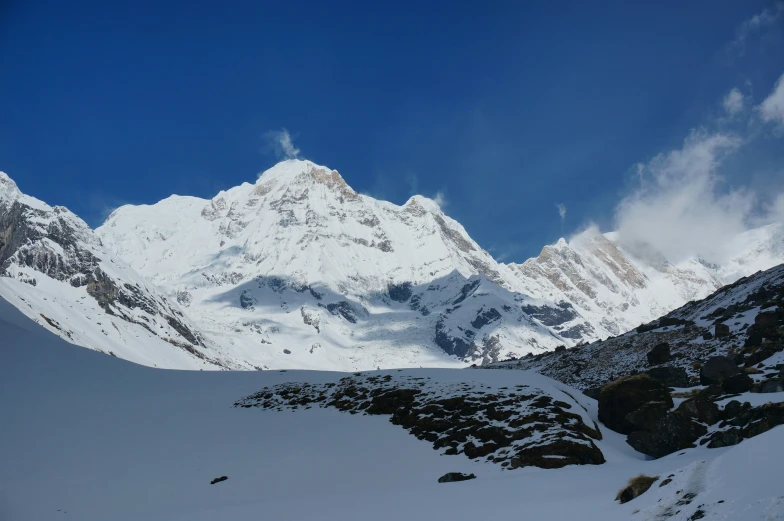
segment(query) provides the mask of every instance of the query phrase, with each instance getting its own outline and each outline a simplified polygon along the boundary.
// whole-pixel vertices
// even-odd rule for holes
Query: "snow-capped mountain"
[[[415,195],[402,207],[357,193],[347,185],[338,172],[309,162],[290,159],[263,173],[254,185],[247,183],[206,200],[190,197],[171,197],[151,206],[119,207],[96,232],[109,249],[177,298],[197,324],[229,346],[236,358],[256,367],[294,367],[350,369],[403,366],[464,364],[548,349],[569,341],[525,313],[521,305],[552,306],[552,302],[529,298],[515,290],[516,279],[510,270],[499,264],[431,200]],[[576,313],[572,321],[582,321]]]
[[[14,182],[0,171],[0,295],[38,323],[70,342],[147,365],[186,368],[216,368],[225,364],[215,358],[210,342],[170,300],[158,289],[105,249],[96,235],[84,222],[64,207],[52,207],[32,197],[22,194]]]
[[[644,245],[627,246],[614,233],[602,234],[592,230],[545,247],[537,257],[520,264],[499,264],[432,200],[416,195],[400,206],[355,192],[336,171],[306,161],[288,160],[264,172],[255,183],[245,183],[208,199],[173,196],[153,205],[121,206],[94,232],[70,212],[22,194],[7,176],[0,177],[0,267],[0,294],[47,327],[75,343],[149,365],[164,367],[289,368],[356,370],[393,367],[456,366],[500,360],[614,336],[656,318],[739,277],[784,261],[784,226],[770,225],[733,238],[738,256],[719,266],[691,258],[674,264]]]
[[[525,309],[544,324],[553,327],[560,335],[579,341],[587,341],[618,335],[657,318],[690,301],[702,299],[717,289],[738,279],[784,262],[784,225],[778,223],[751,230],[737,236],[727,238],[736,254],[721,265],[709,264],[698,258],[688,258],[674,264],[644,244],[624,245],[616,233],[599,234],[596,229],[589,229],[567,241],[561,239],[555,245],[545,246],[540,255],[521,264],[507,265],[519,280],[512,287],[525,294],[562,303],[564,312],[554,314],[547,310]],[[588,322],[567,328],[557,323],[560,319],[570,316],[569,305]]]

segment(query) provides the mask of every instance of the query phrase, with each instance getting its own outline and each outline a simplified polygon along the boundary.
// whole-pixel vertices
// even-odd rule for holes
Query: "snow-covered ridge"
[[[222,191],[210,199],[173,195],[155,204],[119,207],[95,232],[65,208],[54,208],[21,193],[8,176],[0,176],[0,204],[26,208],[24,222],[38,258],[47,262],[27,262],[18,254],[3,270],[16,281],[37,281],[38,286],[22,285],[14,289],[18,306],[31,306],[25,293],[38,291],[40,304],[47,294],[60,294],[80,268],[63,275],[59,266],[81,266],[74,252],[87,251],[112,278],[143,286],[180,313],[210,352],[200,354],[222,366],[236,368],[300,368],[353,370],[383,367],[460,366],[517,357],[616,335],[656,318],[741,276],[784,260],[784,235],[781,224],[762,228],[737,239],[739,255],[723,266],[713,266],[694,258],[675,264],[643,246],[628,251],[613,235],[593,231],[544,247],[540,255],[521,264],[499,264],[432,200],[416,195],[400,206],[355,192],[337,171],[303,160],[288,160],[268,169],[255,181]],[[191,367],[158,357],[169,350],[143,349],[123,338],[123,349],[102,349],[106,328],[93,326],[93,333],[74,336],[73,341],[151,365]],[[93,311],[63,311],[63,319]],[[59,283],[50,289],[38,272]],[[131,352],[138,348],[146,352],[142,357]]]

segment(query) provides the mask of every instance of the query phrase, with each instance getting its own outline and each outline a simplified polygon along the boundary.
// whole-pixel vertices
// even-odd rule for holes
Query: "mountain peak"
[[[19,197],[21,193],[16,184],[5,172],[0,171],[0,200],[13,200]]]

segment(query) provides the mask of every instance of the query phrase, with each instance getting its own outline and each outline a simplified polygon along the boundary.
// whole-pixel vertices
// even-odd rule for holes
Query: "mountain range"
[[[483,364],[615,336],[709,294],[739,278],[784,262],[784,226],[775,223],[729,238],[737,255],[718,266],[695,257],[672,262],[643,243],[630,243],[616,233],[601,234],[595,228],[543,248],[540,255],[521,264],[501,264],[477,244],[459,223],[446,215],[435,201],[416,195],[400,206],[355,192],[336,171],[307,161],[287,160],[264,172],[257,180],[219,193],[212,200],[174,195],[155,204],[119,207],[95,231],[64,207],[53,207],[22,193],[8,176],[0,173],[0,296],[43,326],[67,341],[146,365],[182,369],[255,369],[294,368],[340,370]]]

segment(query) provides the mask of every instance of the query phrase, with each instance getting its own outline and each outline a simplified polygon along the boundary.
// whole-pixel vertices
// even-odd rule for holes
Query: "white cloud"
[[[442,210],[448,205],[448,202],[445,195],[443,191],[437,191],[433,200]]]
[[[738,88],[734,88],[724,97],[722,104],[726,112],[729,116],[733,116],[739,113],[744,108],[744,97]]]
[[[284,128],[280,129],[280,130],[267,132],[264,137],[267,143],[267,149],[272,151],[278,159],[296,159],[301,150],[294,146],[293,140],[288,130]]]
[[[717,170],[725,158],[740,147],[743,141],[735,135],[692,131],[681,148],[655,157],[643,167],[641,184],[634,192],[622,200],[615,211],[619,241],[630,250],[640,252],[653,249],[674,263],[694,255],[712,262],[721,262],[730,252],[726,249],[727,239],[747,229],[747,222],[754,207],[755,195],[744,189],[723,192]]]
[[[752,35],[767,27],[772,26],[781,18],[784,11],[784,3],[778,1],[773,7],[767,8],[751,17],[740,25],[737,30],[735,39],[729,45],[730,50],[740,56],[745,54],[747,39]]]
[[[566,213],[567,215],[567,210],[566,206],[562,203],[557,203],[556,206],[559,215],[562,223],[565,221]]]
[[[775,122],[784,124],[784,73],[778,80],[772,93],[762,102],[758,108],[761,118],[767,122]]]

